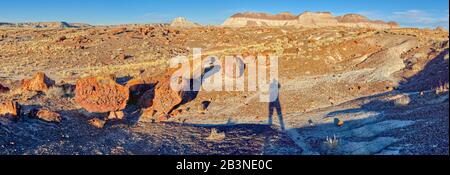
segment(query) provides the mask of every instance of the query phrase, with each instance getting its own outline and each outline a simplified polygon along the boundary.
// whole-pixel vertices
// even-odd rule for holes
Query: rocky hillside
[[[334,17],[331,13],[327,12],[305,12],[297,16],[286,12],[274,15],[263,13],[253,13],[249,12],[247,13],[239,13],[232,16],[223,23],[223,26],[235,27],[256,26],[280,27],[283,26],[307,27],[311,27],[315,28],[318,27],[339,26],[348,27],[371,28],[380,29],[393,28],[397,28],[398,24],[394,22],[386,22],[378,20],[371,20],[361,15],[355,14],[348,14],[341,16]]]

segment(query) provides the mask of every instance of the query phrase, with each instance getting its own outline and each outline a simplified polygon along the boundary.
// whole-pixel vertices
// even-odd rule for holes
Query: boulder
[[[89,120],[88,123],[93,126],[99,129],[103,128],[106,123],[106,121],[96,118],[92,118],[94,119]]]
[[[178,105],[182,103],[184,94],[186,93],[182,89],[178,90],[174,89],[171,88],[170,83],[171,75],[166,75],[161,77],[155,87],[154,93],[154,97],[152,103],[152,108],[157,111],[164,114],[168,114]]]
[[[118,111],[123,110],[126,106],[129,96],[129,89],[117,83],[113,78],[109,77],[100,76],[98,77],[90,77],[81,79],[76,82],[75,94],[75,101],[89,112],[104,113],[114,111]]]
[[[157,82],[158,81],[152,78],[135,78],[127,82],[126,86],[129,90],[130,94],[130,99],[129,101],[143,108],[147,108],[152,106],[152,102],[154,95],[154,88]]]
[[[60,114],[45,109],[41,109],[37,112],[36,116],[37,118],[47,122],[52,122],[59,123],[61,122],[61,118]]]
[[[111,35],[116,35],[121,34],[127,31],[127,28],[125,27],[118,27],[120,28],[115,28],[110,30],[109,33]]]
[[[17,102],[11,101],[6,101],[8,102],[0,103],[0,117],[18,117],[19,112],[18,107],[18,106]]]
[[[152,78],[148,78],[145,80],[140,80],[140,85],[138,80],[133,81],[133,85],[129,84],[132,94],[142,94],[137,101],[138,105],[143,108],[151,108],[150,111],[154,110],[161,114],[170,114],[177,106],[183,102],[183,100],[188,100],[189,94],[184,91],[183,88],[178,89],[174,89],[170,86],[170,82],[172,77],[171,71],[169,71],[166,74]],[[186,83],[181,86],[182,87],[188,85],[186,80],[182,82]],[[145,90],[143,94],[141,90]]]
[[[126,86],[129,90],[131,95],[139,96],[145,92],[146,91],[152,88],[157,81],[153,80],[149,78],[145,79],[146,78],[136,78],[129,80],[126,84]]]
[[[37,72],[31,79],[26,79],[22,80],[22,89],[28,91],[33,91],[44,92],[48,90],[49,88],[55,84],[55,82],[46,76],[45,73],[41,72]]]
[[[140,107],[144,108],[148,108],[152,106],[153,106],[153,100],[155,96],[155,93],[153,89],[150,89],[148,90],[141,95],[143,96],[140,96],[137,102],[137,105]]]

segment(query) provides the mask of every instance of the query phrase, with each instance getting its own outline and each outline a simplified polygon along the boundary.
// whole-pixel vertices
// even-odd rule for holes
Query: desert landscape
[[[449,155],[449,36],[448,29],[440,27],[432,29],[403,27],[395,22],[371,19],[359,14],[334,15],[329,12],[304,12],[298,15],[289,13],[274,14],[246,12],[233,15],[221,25],[202,25],[182,17],[176,18],[169,24],[94,25],[81,23],[51,22],[0,23],[0,154],[15,155],[208,155]],[[182,55],[192,59],[194,48],[202,48],[202,58],[213,54],[221,60],[230,55],[245,68],[243,76],[248,75],[248,65],[240,60],[246,57],[277,56],[279,96],[275,102],[259,102],[260,91],[177,91],[170,88],[170,77],[176,69],[169,66],[169,59]]]

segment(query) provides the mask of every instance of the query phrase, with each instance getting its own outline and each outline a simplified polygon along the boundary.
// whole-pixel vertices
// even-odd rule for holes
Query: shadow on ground
[[[333,119],[345,120],[344,126],[338,127],[334,122],[299,128],[292,128],[284,132],[273,126],[253,124],[204,126],[171,123],[161,124],[138,124],[137,122],[141,114],[140,109],[132,105],[128,106],[126,110],[130,117],[124,121],[108,122],[104,129],[97,129],[86,122],[94,116],[83,115],[79,110],[59,111],[63,118],[62,123],[58,124],[47,123],[34,119],[26,119],[21,122],[16,122],[0,117],[0,154],[139,154],[152,155],[219,154],[224,155],[285,154],[303,154],[307,152],[315,152],[321,154],[448,154],[448,92],[436,95],[433,90],[439,83],[448,83],[448,59],[444,59],[445,52],[425,65],[425,69],[401,83],[398,91],[378,94],[353,100],[348,103],[364,100],[369,101],[358,108],[330,112],[324,116]],[[225,133],[225,140],[216,142],[206,140],[213,128]],[[269,105],[269,109],[274,106],[273,110],[281,111],[281,104]],[[289,132],[297,132],[302,139],[294,138]],[[417,92],[429,90],[423,95]],[[131,78],[126,76],[123,81]]]
[[[448,52],[447,48],[435,58],[426,64],[423,70],[401,82],[397,90],[389,92],[377,94],[352,100],[343,104],[360,104],[360,107],[328,112],[322,118],[330,123],[300,128],[292,129],[303,137],[299,141],[305,150],[321,154],[429,154],[441,154],[448,155],[449,115],[448,92],[437,93],[435,90],[448,82],[449,73],[448,70],[449,62],[444,57]]]

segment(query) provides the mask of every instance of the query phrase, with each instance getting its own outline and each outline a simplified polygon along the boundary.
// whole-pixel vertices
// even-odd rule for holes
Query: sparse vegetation
[[[442,94],[446,92],[448,92],[449,88],[449,82],[445,83],[442,83],[440,80],[439,85],[440,86],[436,87],[435,92],[436,95],[438,95]]]
[[[406,95],[402,95],[402,96],[394,100],[394,102],[395,106],[399,107],[404,106],[406,106],[410,104],[411,103],[411,99],[410,97]]]
[[[51,87],[46,91],[48,92],[45,92],[47,97],[52,98],[61,98],[65,96],[66,94],[63,88],[62,87],[54,86],[52,87]]]
[[[328,137],[327,135],[325,142],[324,142],[327,148],[331,150],[336,150],[338,148],[340,140],[339,142],[339,139],[335,136],[337,135],[333,135],[333,137]]]
[[[225,138],[225,134],[223,131],[222,133],[218,132],[216,128],[212,128],[211,131],[210,135],[206,138],[207,140],[212,141],[223,141]]]

